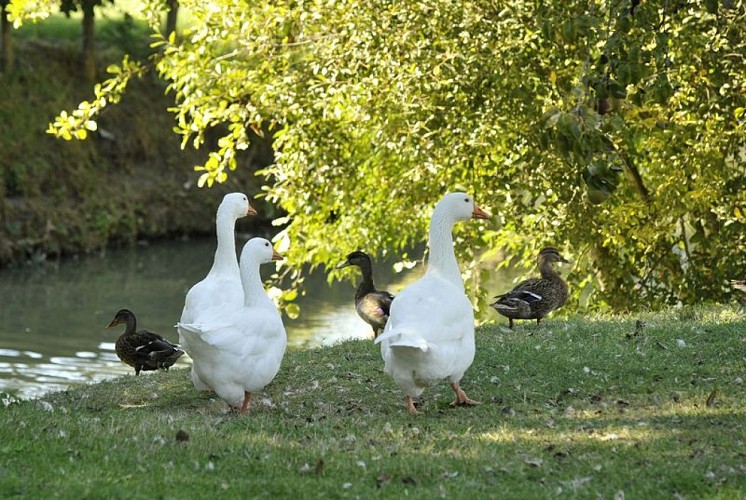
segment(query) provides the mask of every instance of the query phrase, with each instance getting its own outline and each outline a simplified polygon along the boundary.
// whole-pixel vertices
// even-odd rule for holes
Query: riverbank
[[[390,497],[408,495],[416,498],[453,497],[549,498],[557,496],[619,498],[741,498],[746,488],[746,459],[743,453],[746,398],[743,387],[746,319],[735,306],[670,310],[665,313],[594,318],[549,319],[539,326],[523,323],[514,332],[490,324],[477,329],[477,356],[462,384],[469,395],[483,404],[473,408],[449,408],[453,395],[446,383],[426,391],[417,417],[406,414],[401,393],[383,371],[378,348],[368,341],[349,341],[328,348],[288,351],[278,378],[257,397],[249,415],[227,414],[222,400],[193,391],[185,369],[121,378],[48,395],[38,400],[14,402],[8,395],[0,416],[0,493],[5,499],[24,496],[163,498],[215,496],[216,492],[231,497]]]
[[[75,109],[80,101],[91,98],[92,86],[83,80],[79,65],[79,44],[75,42],[29,39],[18,41],[16,48],[16,68],[11,74],[0,74],[0,87],[3,92],[0,109],[0,267],[94,251],[107,247],[176,236],[211,234],[214,230],[215,209],[226,192],[241,191],[251,196],[259,192],[259,181],[253,173],[273,159],[271,149],[267,143],[260,143],[239,160],[239,170],[232,174],[226,184],[207,189],[196,187],[197,176],[192,167],[203,162],[206,150],[180,149],[180,137],[172,132],[173,118],[166,110],[172,100],[165,93],[165,83],[151,75],[134,82],[120,104],[107,108],[100,118],[98,131],[85,141],[65,141],[56,139],[45,133],[48,124],[59,111]],[[121,50],[108,48],[99,52],[99,67],[103,68],[121,58]],[[255,202],[261,215],[249,223],[264,226],[276,215],[271,207]]]

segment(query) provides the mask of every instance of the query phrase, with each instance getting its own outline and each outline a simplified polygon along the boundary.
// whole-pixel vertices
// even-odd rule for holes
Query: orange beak
[[[272,261],[273,260],[277,261],[279,260],[283,260],[284,257],[275,250],[273,249]]]
[[[250,216],[255,216],[257,215],[257,211],[252,207],[249,204],[249,207],[247,211],[247,215]]]
[[[119,321],[115,319],[114,318],[105,328],[107,329],[112,328],[120,323],[119,322]]]
[[[480,219],[487,219],[491,216],[490,215],[479,207],[478,207],[475,202],[473,213],[472,211],[472,217]]]

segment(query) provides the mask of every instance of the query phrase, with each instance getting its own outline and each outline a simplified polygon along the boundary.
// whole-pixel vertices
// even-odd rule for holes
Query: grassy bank
[[[493,325],[477,329],[478,355],[462,384],[469,396],[483,403],[475,408],[449,408],[453,395],[446,385],[425,391],[418,417],[406,414],[400,392],[383,372],[379,351],[371,342],[353,341],[322,349],[288,352],[276,381],[257,397],[249,416],[226,413],[224,402],[192,389],[185,370],[126,377],[47,396],[39,401],[13,402],[0,413],[0,497],[118,498],[283,497],[465,497],[538,498],[561,496],[588,498],[743,498],[746,494],[744,355],[746,320],[733,308],[712,308],[655,315],[591,319],[548,320],[543,326],[521,325],[515,332]],[[636,329],[637,318],[646,324]]]

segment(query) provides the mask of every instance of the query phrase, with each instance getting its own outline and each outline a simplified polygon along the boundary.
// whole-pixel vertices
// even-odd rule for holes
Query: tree
[[[179,2],[178,0],[166,0],[167,6],[167,14],[165,28],[165,35],[168,36],[172,33],[176,33],[176,28],[178,16]]]
[[[201,186],[223,181],[241,163],[241,154],[258,135],[272,138],[276,154],[276,164],[259,173],[268,181],[262,194],[288,214],[274,222],[283,227],[276,239],[290,264],[330,265],[354,248],[408,259],[404,251],[424,239],[430,208],[445,191],[464,188],[496,213],[492,223],[460,226],[456,241],[468,275],[475,278],[479,263],[502,253],[531,264],[538,249],[548,243],[568,249],[576,261],[570,279],[577,300],[587,290],[590,305],[621,309],[725,297],[728,279],[746,268],[745,192],[746,12],[743,0],[547,2],[536,0],[459,2],[454,0],[309,2],[220,0],[212,2],[183,2],[195,19],[182,40],[162,37],[154,63],[175,98],[176,131],[183,136],[183,145],[201,146],[207,130],[226,130],[206,163],[196,168]],[[83,103],[77,116],[57,120],[49,130],[61,136],[94,117],[98,106]],[[155,32],[160,14],[155,0],[146,11]],[[120,91],[128,79],[121,71],[111,79]],[[472,292],[483,297],[492,291],[480,291],[474,278]],[[285,271],[300,281],[298,266]]]
[[[106,1],[113,3],[113,0],[61,0],[60,10],[68,16],[73,12],[80,10],[83,14],[82,27],[82,57],[84,73],[87,79],[93,83],[96,79],[95,48],[95,7],[102,5]]]
[[[11,72],[14,62],[14,56],[11,33],[12,24],[10,20],[8,12],[5,11],[10,0],[0,0],[0,44],[2,47],[2,52],[0,55],[0,70],[6,73]]]

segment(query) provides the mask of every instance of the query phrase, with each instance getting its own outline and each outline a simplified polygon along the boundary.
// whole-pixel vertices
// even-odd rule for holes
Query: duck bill
[[[342,269],[347,267],[351,265],[348,260],[335,266],[335,269]]]
[[[275,261],[283,260],[284,258],[282,255],[275,250],[273,248],[272,260]]]
[[[474,218],[481,219],[487,219],[491,216],[488,213],[475,204],[474,209],[472,213],[472,217]]]
[[[247,216],[256,216],[258,213],[253,207],[249,205],[249,207],[247,211]]]
[[[119,322],[120,321],[116,320],[117,319],[113,320],[104,328],[108,329],[112,328],[120,323]]]

